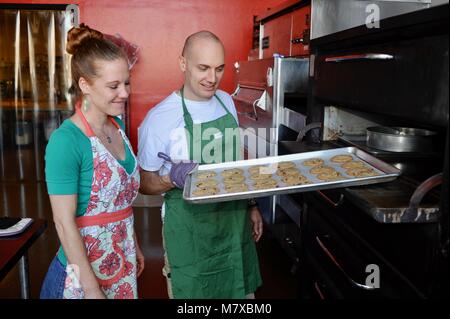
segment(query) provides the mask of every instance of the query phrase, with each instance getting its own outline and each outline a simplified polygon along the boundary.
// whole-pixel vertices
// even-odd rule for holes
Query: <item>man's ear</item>
[[[187,67],[186,64],[186,58],[183,56],[179,56],[179,64],[180,68],[183,73],[185,72]]]
[[[79,87],[81,91],[84,95],[90,93],[90,86],[88,82],[84,77],[80,77],[78,83]]]

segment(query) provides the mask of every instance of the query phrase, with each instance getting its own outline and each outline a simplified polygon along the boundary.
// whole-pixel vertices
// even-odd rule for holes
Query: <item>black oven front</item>
[[[369,298],[426,298],[441,297],[448,294],[448,233],[448,199],[444,192],[448,192],[448,4],[445,11],[440,7],[387,19],[380,30],[370,30],[360,27],[314,40],[311,45],[312,58],[315,62],[311,69],[308,100],[307,123],[320,122],[322,128],[312,130],[302,142],[279,141],[279,154],[285,154],[349,146],[356,146],[403,170],[401,177],[389,183],[291,195],[277,201],[279,216],[288,216],[298,227],[299,235],[294,245],[299,262],[302,296],[306,298]],[[376,150],[367,146],[364,132],[369,125],[412,127],[433,130],[439,135],[438,142],[432,152],[398,153]],[[411,198],[419,190],[427,189],[418,206],[411,208]],[[431,176],[433,183],[427,183]]]

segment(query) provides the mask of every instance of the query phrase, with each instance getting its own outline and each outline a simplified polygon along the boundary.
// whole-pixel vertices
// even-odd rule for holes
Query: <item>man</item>
[[[184,84],[180,90],[171,94],[148,113],[139,130],[139,146],[138,155],[141,168],[141,192],[145,194],[164,194],[163,217],[163,240],[166,253],[164,272],[167,279],[169,298],[252,298],[254,292],[261,284],[258,260],[254,242],[259,240],[262,234],[262,220],[258,207],[244,200],[210,204],[189,204],[182,199],[182,191],[187,174],[195,168],[197,163],[223,162],[227,156],[232,160],[239,160],[240,150],[239,139],[225,138],[226,131],[238,128],[236,110],[230,95],[218,89],[224,70],[224,48],[217,36],[207,31],[200,31],[189,36],[186,40],[179,62],[181,70],[184,74]],[[210,151],[204,151],[213,144],[219,147]],[[170,157],[181,161],[173,162]],[[207,132],[216,132],[208,135]]]

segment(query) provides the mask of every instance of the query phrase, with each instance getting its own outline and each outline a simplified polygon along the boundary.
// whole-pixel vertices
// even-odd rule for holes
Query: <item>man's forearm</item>
[[[159,195],[168,191],[175,186],[172,184],[168,175],[159,176],[157,172],[151,172],[142,170],[140,174],[141,178],[140,189],[141,194],[155,195]]]

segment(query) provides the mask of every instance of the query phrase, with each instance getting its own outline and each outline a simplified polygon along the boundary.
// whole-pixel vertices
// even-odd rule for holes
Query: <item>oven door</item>
[[[448,120],[448,35],[439,35],[420,38],[367,46],[356,49],[348,49],[316,57],[314,81],[321,83],[314,86],[313,93],[318,99],[335,106],[339,105],[354,109],[397,118],[403,121],[410,121],[423,125],[439,125],[446,128]],[[426,58],[430,56],[435,58]]]
[[[368,299],[385,298],[424,298],[427,282],[432,281],[431,267],[423,260],[419,260],[417,256],[423,256],[422,251],[428,250],[432,244],[424,234],[434,225],[423,225],[381,224],[373,220],[349,201],[342,190],[329,190],[318,192],[305,193],[306,208],[305,212],[305,232],[304,236],[306,263],[309,268],[309,279],[304,280],[310,292],[319,297],[335,299],[346,298]],[[417,233],[419,226],[423,228],[422,232]],[[416,238],[409,237],[414,233]]]
[[[251,159],[266,156],[270,154],[274,154],[275,148],[275,139],[273,119],[271,113],[260,106],[266,103],[262,100],[267,98],[267,91],[262,87],[251,87],[244,85],[240,85],[233,95],[233,99],[236,107],[239,123],[239,127],[242,129],[241,134],[241,139],[244,150],[245,159]]]

